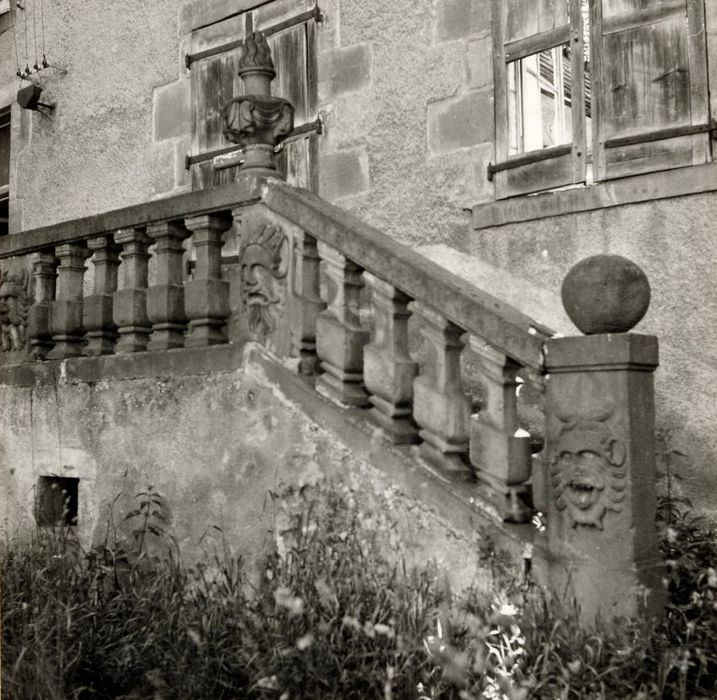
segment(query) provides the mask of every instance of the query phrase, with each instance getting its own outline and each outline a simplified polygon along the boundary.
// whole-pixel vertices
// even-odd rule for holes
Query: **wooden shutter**
[[[704,10],[703,0],[593,0],[592,46],[594,83],[593,96],[593,127],[595,147],[596,179],[602,180],[645,172],[703,163],[710,161],[709,111]]]
[[[318,185],[318,106],[316,69],[316,20],[319,10],[311,0],[277,0],[193,32],[190,52],[192,103],[192,135],[191,154],[188,160],[192,173],[193,190],[213,185],[213,156],[240,150],[224,138],[222,112],[225,103],[243,92],[243,84],[237,73],[244,38],[249,31],[264,31],[271,47],[277,75],[272,84],[273,94],[290,100],[295,108],[295,130],[283,145],[278,157],[279,169],[290,184],[316,190]]]
[[[495,180],[497,197],[502,198],[585,181],[586,161],[585,107],[584,92],[584,50],[583,21],[580,0],[493,0],[493,19],[496,141],[496,164],[489,165],[489,177]],[[513,155],[509,151],[509,105],[508,72],[510,63],[567,43],[570,47],[571,103],[572,142]],[[544,58],[540,67],[547,71],[547,64]],[[562,109],[562,96],[558,96],[559,101]]]

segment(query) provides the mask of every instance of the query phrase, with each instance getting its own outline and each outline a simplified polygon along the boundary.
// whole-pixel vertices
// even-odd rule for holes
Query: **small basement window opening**
[[[78,492],[79,478],[74,477],[40,476],[38,484],[36,511],[36,519],[38,526],[54,526],[58,525],[73,526],[77,525],[78,515]]]

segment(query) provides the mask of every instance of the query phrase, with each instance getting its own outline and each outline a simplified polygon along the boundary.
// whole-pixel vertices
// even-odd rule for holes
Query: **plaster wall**
[[[116,370],[128,361],[114,358],[103,360],[104,376],[81,379],[64,363],[41,366],[34,383],[3,380],[0,384],[0,541],[34,531],[34,491],[41,476],[79,477],[79,538],[85,545],[104,538],[111,508],[122,533],[122,517],[138,505],[134,495],[150,486],[163,497],[169,532],[174,536],[187,563],[225,542],[236,555],[242,555],[254,571],[287,523],[287,518],[302,505],[287,493],[331,479],[362,510],[367,525],[383,534],[386,545],[401,553],[409,564],[434,560],[458,588],[485,580],[477,559],[477,530],[458,529],[431,509],[429,484],[422,486],[428,500],[417,500],[395,486],[396,481],[356,456],[334,433],[311,420],[268,379],[259,364],[241,356],[241,349],[227,347],[194,353],[182,372],[173,372],[156,357],[146,356],[149,364],[159,362],[160,373],[153,377]],[[223,356],[222,367],[208,371],[196,357]]]

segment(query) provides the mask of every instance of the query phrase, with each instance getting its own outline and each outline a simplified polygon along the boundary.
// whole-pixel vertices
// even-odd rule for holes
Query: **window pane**
[[[570,61],[569,44],[540,52],[508,64],[509,155],[513,155],[563,144],[570,143],[572,139]]]

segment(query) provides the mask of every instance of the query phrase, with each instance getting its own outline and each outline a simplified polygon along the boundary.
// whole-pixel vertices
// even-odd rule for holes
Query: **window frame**
[[[551,28],[535,34],[517,38],[507,36],[507,14],[510,10],[510,3],[505,0],[493,0],[494,95],[495,101],[495,138],[496,162],[488,165],[488,179],[495,182],[496,199],[501,199],[585,182],[587,171],[587,140],[585,116],[584,54],[583,19],[580,0],[570,0],[567,16],[568,24]],[[516,155],[510,155],[510,139],[508,74],[509,64],[547,50],[551,50],[566,44],[570,45],[572,92],[572,142],[530,151]]]
[[[669,0],[657,6],[644,9],[620,8],[603,24],[603,0],[587,0],[590,28],[590,125],[586,121],[586,73],[576,74],[576,60],[571,63],[573,115],[576,103],[581,105],[580,131],[573,133],[572,149],[567,145],[554,146],[512,156],[508,155],[507,142],[510,126],[507,102],[509,89],[506,68],[510,61],[525,55],[533,55],[565,40],[565,26],[522,38],[518,41],[520,52],[504,40],[506,17],[510,2],[493,0],[495,123],[496,163],[488,164],[488,179],[495,182],[495,200],[554,191],[567,186],[591,185],[613,179],[689,166],[694,167],[713,162],[712,141],[716,134],[710,108],[710,81],[707,36],[707,9],[705,0]],[[608,138],[605,93],[611,83],[604,71],[611,63],[605,59],[603,40],[608,36],[632,29],[653,29],[652,24],[683,17],[686,22],[686,63],[690,122],[616,135]],[[575,28],[583,22],[580,0],[569,0],[569,31],[573,41],[577,38]],[[559,163],[572,155],[575,166],[573,182],[564,175],[560,183]],[[505,173],[513,173],[521,187],[507,186]],[[571,54],[574,59],[583,54],[573,50]],[[678,155],[670,162],[671,151]],[[675,69],[683,70],[681,63]]]

